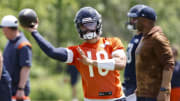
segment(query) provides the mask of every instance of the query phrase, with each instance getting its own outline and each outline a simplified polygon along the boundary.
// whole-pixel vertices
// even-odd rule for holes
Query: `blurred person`
[[[70,81],[72,92],[72,101],[78,101],[77,94],[77,90],[76,86],[78,82],[79,73],[75,66],[71,65],[67,65],[66,73],[67,71],[67,73],[70,77]],[[69,81],[66,77],[65,80],[64,78],[65,82]]]
[[[12,15],[7,15],[2,18],[1,25],[0,25],[2,29],[3,33],[8,40],[8,41],[4,50],[3,57],[4,62],[3,60],[4,65],[9,73],[12,79],[12,84],[11,82],[13,101],[15,96],[16,99],[25,99],[29,96],[30,90],[29,77],[30,69],[32,61],[32,54],[31,45],[27,39],[25,37],[23,33],[18,30],[18,21],[16,17]]]
[[[137,14],[137,21],[136,25],[137,29],[138,30],[143,33],[143,36],[136,50],[136,70],[137,90],[136,88],[137,101],[170,101],[171,81],[174,65],[173,53],[172,52],[169,41],[168,40],[164,34],[160,26],[156,26],[155,24],[157,17],[155,12],[154,9],[148,6],[144,6]]]
[[[134,34],[135,32],[135,34],[131,40],[128,45],[127,52],[127,61],[124,73],[124,81],[123,85],[124,89],[124,92],[126,96],[126,100],[129,101],[136,101],[135,88],[136,90],[136,81],[135,64],[135,51],[142,37],[142,33],[141,32],[137,30],[135,25],[137,21],[137,17],[136,14],[139,10],[145,6],[146,5],[141,4],[137,4],[139,5],[136,5],[130,8],[130,9],[127,14],[128,17],[127,28],[129,30]]]
[[[172,49],[175,61],[175,66],[172,78],[171,83],[172,90],[171,91],[170,101],[180,101],[180,63],[177,59],[178,55],[178,52],[176,48],[174,47],[172,47]]]
[[[3,64],[3,59],[1,51],[0,54],[0,101],[11,101],[11,92],[12,94],[11,89],[11,78],[4,65]]]
[[[81,45],[73,46],[71,46],[67,48],[55,48],[41,36],[37,30],[38,26],[38,22],[33,28],[23,27],[27,30],[31,32],[31,34],[37,42],[42,50],[49,56],[52,58],[65,62],[71,65],[75,65],[77,69],[80,73],[82,78],[82,82],[84,94],[84,101],[125,101],[125,98],[122,89],[120,78],[119,70],[120,70],[124,69],[126,62],[126,56],[124,50],[123,44],[119,38],[108,38],[100,37],[102,33],[102,21],[101,16],[97,11],[97,10],[91,7],[82,7],[77,13],[75,18],[75,22],[77,30],[80,36],[84,41]]]

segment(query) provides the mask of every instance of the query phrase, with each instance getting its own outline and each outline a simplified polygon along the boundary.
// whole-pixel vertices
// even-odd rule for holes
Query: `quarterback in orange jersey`
[[[78,11],[76,15],[75,20],[76,27],[80,36],[84,41],[85,42],[80,45],[75,46],[71,46],[67,48],[55,48],[41,36],[37,30],[38,22],[37,25],[33,28],[24,28],[30,31],[42,50],[49,56],[53,58],[67,63],[71,65],[75,65],[81,75],[84,93],[84,101],[125,101],[124,95],[122,89],[120,78],[119,70],[120,70],[124,69],[126,62],[126,56],[124,50],[123,44],[121,43],[120,39],[116,38],[106,38],[100,37],[101,35],[102,25],[101,16],[94,8],[90,7],[83,7]]]
[[[114,58],[112,57],[116,57],[113,55],[120,55],[118,54],[122,52],[123,47],[120,40],[117,38],[99,38],[96,43],[92,44],[93,43],[84,42],[82,45],[69,47],[70,50],[72,50],[74,56],[70,56],[72,60],[69,60],[70,63],[76,66],[80,73],[82,77],[84,93],[85,98],[94,99],[101,99],[118,98],[122,96],[123,95],[120,81],[119,77],[120,77],[119,71],[114,69],[113,65],[122,65],[121,62],[126,60],[122,60],[118,63],[120,64],[116,64]],[[104,66],[100,67],[97,62],[101,62],[105,61]],[[123,69],[123,66],[122,66],[118,69]],[[99,64],[100,65],[103,65],[103,63],[101,64],[99,63]],[[117,60],[119,59],[120,60],[118,57]],[[117,56],[120,57],[122,56]]]

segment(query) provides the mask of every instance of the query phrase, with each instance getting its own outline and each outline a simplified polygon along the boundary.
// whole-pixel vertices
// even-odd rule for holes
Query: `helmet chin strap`
[[[97,38],[97,33],[95,32],[89,32],[83,35],[83,39],[87,40],[94,39],[96,36]]]

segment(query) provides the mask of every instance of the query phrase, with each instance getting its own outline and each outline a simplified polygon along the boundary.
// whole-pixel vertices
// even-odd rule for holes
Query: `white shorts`
[[[126,101],[136,101],[136,94],[134,93],[126,97]]]
[[[119,97],[121,98],[108,99],[90,99],[84,98],[84,101],[113,101],[118,99],[125,98],[124,94],[123,96]]]

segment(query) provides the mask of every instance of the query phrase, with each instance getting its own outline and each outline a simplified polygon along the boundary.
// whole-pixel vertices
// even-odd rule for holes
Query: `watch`
[[[169,89],[167,88],[161,87],[160,90],[161,91],[165,92],[163,91],[169,91]]]
[[[24,90],[24,88],[20,87],[18,87],[18,90]]]

